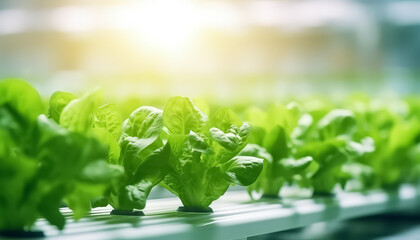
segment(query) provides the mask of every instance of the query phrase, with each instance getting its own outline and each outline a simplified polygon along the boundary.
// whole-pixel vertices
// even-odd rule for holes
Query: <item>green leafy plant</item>
[[[170,151],[169,147],[164,148],[163,142],[160,136],[163,127],[162,110],[151,107],[141,107],[135,110],[123,124],[121,117],[114,104],[100,105],[103,99],[101,90],[95,90],[85,95],[79,99],[69,93],[59,92],[54,93],[50,101],[50,117],[56,116],[55,120],[65,127],[82,133],[85,135],[95,137],[109,147],[109,163],[116,164],[124,168],[125,173],[103,197],[95,199],[93,206],[103,206],[110,204],[114,209],[130,211],[134,209],[144,209],[150,190],[162,180],[168,169],[167,159]]]
[[[161,137],[163,127],[162,110],[151,107],[140,107],[132,113],[128,119],[124,121],[122,129],[122,134],[119,141],[121,148],[121,153],[117,163],[125,168],[125,173],[124,178],[117,184],[113,188],[108,197],[108,201],[116,210],[123,210],[144,209],[147,198],[152,188],[161,182],[169,169],[168,163],[170,152],[169,146],[164,144],[163,138]]]
[[[292,102],[286,106],[280,105],[271,105],[266,112],[256,108],[251,108],[247,110],[248,118],[253,127],[253,137],[250,141],[254,144],[249,144],[239,155],[245,155],[259,157],[264,159],[264,167],[262,172],[256,182],[248,187],[248,191],[252,198],[254,192],[261,193],[266,197],[278,197],[281,188],[286,184],[302,183],[310,177],[318,167],[317,164],[312,161],[312,157],[308,156],[297,157],[295,154],[296,147],[300,145],[307,134],[312,125],[312,117],[308,114],[304,113],[296,103]]]
[[[353,140],[357,127],[356,120],[353,113],[350,110],[336,109],[331,111],[318,121],[317,127],[314,131],[314,137],[298,148],[297,156],[311,156],[317,163],[319,167],[310,180],[312,186],[315,194],[328,194],[332,193],[335,186],[339,183],[344,187],[347,181],[355,177],[362,170],[360,165],[355,164],[355,160],[375,150],[372,138],[364,138],[360,143]]]
[[[169,160],[169,170],[161,185],[176,195],[180,198],[186,210],[206,211],[212,202],[224,194],[231,184],[250,185],[256,180],[262,169],[263,160],[255,157],[237,155],[245,146],[250,133],[250,125],[243,123],[229,108],[223,108],[214,113],[210,119],[193,104],[189,98],[181,97],[173,97],[167,103],[163,112],[163,120],[165,125],[166,137],[171,149]]]
[[[106,147],[94,138],[89,138],[79,133],[65,129],[43,115],[43,104],[36,90],[25,81],[17,80],[5,80],[0,83],[0,210],[0,231],[9,231],[30,230],[32,226],[38,217],[43,217],[60,229],[64,228],[65,220],[59,210],[60,202],[65,200],[76,213],[85,212],[84,206],[76,203],[83,203],[93,194],[101,194],[113,178],[121,175],[121,169],[107,164],[107,154]],[[78,189],[89,189],[89,196],[79,194]],[[75,214],[76,219],[82,215]]]
[[[58,123],[63,127],[73,132],[76,132],[90,138],[94,138],[104,146],[107,153],[107,159],[109,163],[123,171],[122,167],[117,166],[120,153],[120,148],[118,142],[120,136],[122,119],[114,105],[110,104],[100,106],[103,100],[103,92],[99,89],[96,90],[89,92],[80,98],[78,98],[70,93],[62,92],[55,92],[51,97],[49,103],[49,117]],[[101,206],[105,204],[102,196],[110,191],[109,187],[98,192],[80,185],[76,186],[75,195],[84,197],[83,201],[77,201],[81,197],[71,197],[65,200],[65,201],[70,208],[75,208],[72,206],[77,206],[78,211],[74,212],[75,216],[80,217],[90,211],[91,207]],[[120,179],[114,179],[116,183]]]
[[[56,91],[51,97],[49,103],[49,112],[48,116],[65,128],[83,134],[83,135],[96,138],[104,144],[108,146],[109,158],[109,162],[113,164],[117,163],[120,152],[118,141],[121,135],[122,118],[115,105],[111,104],[101,105],[103,98],[103,92],[99,89],[89,92],[80,98],[78,98],[70,93]]]
[[[420,175],[419,168],[418,147],[420,143],[420,123],[416,109],[417,101],[404,102],[397,99],[385,102],[358,96],[360,97],[352,97],[350,108],[354,109],[355,115],[359,123],[359,127],[356,133],[357,136],[367,135],[374,139],[376,151],[372,152],[365,158],[359,159],[359,162],[370,167],[374,176],[363,184],[369,188],[394,188],[405,182],[417,182]]]

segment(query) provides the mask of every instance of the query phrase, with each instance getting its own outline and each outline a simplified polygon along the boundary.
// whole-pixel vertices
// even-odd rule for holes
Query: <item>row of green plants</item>
[[[144,209],[149,194],[153,187],[159,185],[179,197],[183,205],[179,210],[189,211],[212,212],[210,205],[227,191],[230,185],[246,186],[251,196],[278,197],[282,188],[286,186],[311,190],[316,195],[330,195],[339,188],[362,191],[375,188],[396,188],[402,183],[418,181],[420,173],[420,123],[419,118],[420,104],[414,99],[401,102],[402,106],[393,107],[389,104],[382,104],[363,97],[354,98],[341,109],[317,100],[296,101],[285,104],[270,104],[262,108],[253,107],[238,108],[237,115],[230,108],[220,108],[208,117],[208,107],[200,100],[201,111],[188,97],[170,97],[163,110],[149,106],[139,106],[124,121],[117,105],[103,103],[103,93],[99,88],[80,97],[64,92],[56,92],[50,97],[48,105],[44,104],[38,92],[27,82],[20,80],[2,80],[0,86],[0,231],[26,231],[31,229],[37,219],[42,217],[59,229],[64,229],[65,219],[58,209],[63,203],[73,210],[75,219],[83,217],[94,207],[110,205],[121,214]]]
[[[256,181],[247,188],[250,193],[259,193],[266,196],[277,197],[283,186],[297,186],[301,188],[311,188],[314,195],[329,195],[339,188],[351,191],[364,191],[377,188],[394,189],[404,183],[417,183],[420,176],[419,168],[420,160],[420,127],[418,102],[416,98],[405,102],[395,100],[391,101],[377,102],[365,97],[354,96],[345,104],[346,108],[336,108],[327,103],[311,105],[312,101],[300,104],[293,102],[286,105],[271,105],[265,110],[253,107],[246,109],[243,114],[252,126],[252,133],[248,144],[240,154],[259,157],[264,159],[264,165],[262,173]]]

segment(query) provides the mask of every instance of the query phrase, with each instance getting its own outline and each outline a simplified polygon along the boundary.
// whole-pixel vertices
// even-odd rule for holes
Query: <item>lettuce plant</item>
[[[152,107],[140,107],[133,112],[128,119],[124,121],[122,128],[122,134],[119,141],[121,148],[121,153],[117,163],[125,168],[125,173],[124,178],[117,184],[112,189],[107,199],[110,204],[117,210],[126,210],[131,211],[134,209],[144,209],[147,198],[152,188],[161,182],[166,175],[169,169],[168,163],[170,152],[169,145],[165,145],[162,136],[163,123],[162,114],[162,110]]]
[[[119,157],[120,151],[118,140],[120,136],[122,119],[115,107],[113,104],[101,105],[103,98],[103,92],[99,89],[89,92],[80,98],[78,98],[70,93],[62,92],[55,92],[51,97],[49,103],[49,117],[58,123],[63,127],[71,131],[76,132],[90,138],[94,138],[105,146],[105,150],[107,154],[107,161],[123,173],[123,168],[117,165],[117,161]],[[109,188],[96,192],[82,186],[76,187],[75,194],[85,197],[84,201],[76,201],[72,198],[65,199],[66,204],[71,208],[76,204],[78,211],[73,212],[77,217],[82,216],[91,210],[91,206],[95,207],[99,205],[104,205],[103,195],[109,192]],[[114,179],[116,182],[120,179]]]
[[[49,103],[49,112],[48,116],[65,128],[82,134],[86,136],[93,137],[104,144],[108,146],[109,158],[109,162],[116,165],[120,152],[118,141],[121,135],[122,118],[115,105],[111,104],[101,105],[103,98],[103,92],[99,89],[89,92],[80,98],[78,98],[70,93],[56,91],[51,97]]]
[[[50,107],[49,112],[51,117],[65,127],[96,138],[108,146],[109,163],[116,164],[124,168],[125,174],[114,183],[111,189],[102,197],[95,199],[93,206],[104,206],[109,204],[115,209],[114,213],[130,213],[134,209],[143,209],[151,189],[161,181],[166,173],[168,166],[167,161],[170,151],[169,147],[164,148],[163,142],[160,136],[163,127],[162,110],[151,107],[141,107],[137,109],[122,123],[121,117],[114,105],[109,104],[101,106],[102,98],[102,92],[97,90],[87,94],[79,99],[69,93],[59,92],[54,93],[50,100]]]
[[[173,97],[167,103],[163,112],[163,117],[166,133],[166,137],[171,149],[169,160],[169,170],[161,185],[179,197],[184,206],[178,210],[193,211],[211,211],[210,204],[224,194],[231,184],[250,185],[256,180],[262,169],[263,159],[247,156],[237,156],[247,143],[250,132],[250,125],[243,123],[229,108],[223,108],[214,113],[210,119],[193,104],[189,98],[181,97]]]
[[[310,115],[302,112],[296,103],[291,103],[286,106],[280,105],[273,105],[265,112],[256,108],[250,108],[247,112],[248,117],[253,127],[253,136],[251,140],[252,144],[250,144],[243,149],[240,155],[260,157],[264,159],[264,165],[263,170],[257,181],[248,187],[248,191],[252,198],[254,192],[261,193],[266,197],[278,197],[280,191],[284,184],[302,183],[310,177],[313,172],[317,169],[317,164],[312,161],[312,157],[308,156],[296,157],[295,152],[296,146],[300,145],[312,124],[312,119]]]
[[[339,182],[343,187],[348,180],[353,178],[360,166],[354,164],[355,159],[373,151],[374,149],[373,140],[368,137],[359,142],[354,141],[354,135],[357,129],[356,119],[350,110],[336,109],[330,112],[320,119],[314,132],[315,136],[300,147],[297,152],[297,156],[311,156],[317,163],[320,166],[310,180],[312,186],[315,194],[330,194]]]
[[[26,82],[18,80],[5,80],[0,83],[0,213],[0,231],[15,231],[30,230],[37,218],[43,217],[60,229],[64,228],[65,220],[58,209],[62,200],[67,201],[75,212],[84,212],[83,206],[77,203],[89,202],[91,194],[85,195],[79,194],[79,189],[89,189],[89,193],[101,193],[114,177],[121,175],[121,169],[107,164],[107,154],[106,147],[94,138],[90,138],[76,132],[65,129],[43,115],[43,104],[36,90]],[[77,213],[74,217],[81,217]]]
[[[408,104],[402,101],[394,99],[394,100],[385,104],[376,100],[358,97],[351,100],[357,107],[351,105],[350,107],[354,109],[360,127],[356,133],[358,135],[367,135],[373,138],[375,142],[376,151],[369,154],[366,158],[360,159],[361,163],[372,168],[373,174],[372,180],[363,183],[368,187],[373,188],[381,187],[388,188],[394,188],[405,182],[410,181],[416,182],[420,174],[419,167],[419,160],[420,128],[420,124],[415,106],[416,102]]]

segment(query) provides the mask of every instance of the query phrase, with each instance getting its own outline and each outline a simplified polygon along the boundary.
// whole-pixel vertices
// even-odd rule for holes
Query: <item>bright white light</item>
[[[110,9],[110,17],[107,21],[115,27],[123,30],[127,32],[141,43],[145,43],[148,47],[167,51],[180,51],[189,45],[199,27],[199,19],[196,7],[190,1],[156,0],[151,1],[142,1],[128,7],[122,7],[115,9]]]

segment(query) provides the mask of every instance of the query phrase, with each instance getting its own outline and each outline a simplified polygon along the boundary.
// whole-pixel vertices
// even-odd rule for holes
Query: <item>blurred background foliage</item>
[[[98,85],[103,87],[109,101],[120,102],[121,106],[129,104],[133,106],[121,111],[129,113],[137,106],[147,104],[161,107],[168,97],[174,95],[209,98],[221,105],[228,105],[236,100],[243,106],[275,99],[294,98],[304,98],[316,94],[342,97],[350,92],[363,92],[371,95],[416,94],[420,88],[419,74],[420,60],[420,1],[370,0],[194,0],[96,0],[91,1],[73,0],[1,0],[0,5],[0,78],[23,78],[34,84],[46,98],[55,90],[63,90],[77,93]]]

